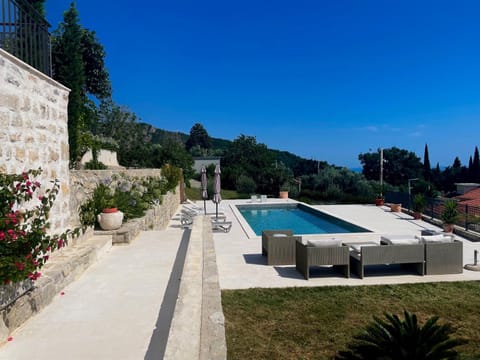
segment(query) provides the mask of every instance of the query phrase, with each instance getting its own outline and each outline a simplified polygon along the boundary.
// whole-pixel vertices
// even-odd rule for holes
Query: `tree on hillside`
[[[468,177],[468,169],[462,165],[460,159],[456,156],[452,165],[445,168],[442,174],[442,183],[440,188],[444,191],[448,192],[452,192],[456,190],[455,183],[464,182]]]
[[[70,89],[68,108],[68,125],[71,167],[75,164],[81,155],[82,145],[79,141],[83,132],[90,130],[96,120],[91,117],[95,115],[95,105],[89,97],[94,96],[101,100],[109,97],[111,92],[108,74],[104,66],[105,53],[102,46],[95,37],[94,33],[81,27],[77,10],[73,2],[64,14],[64,20],[55,31],[52,36],[52,62],[53,78]]]
[[[395,186],[407,184],[408,179],[420,177],[423,170],[423,166],[418,156],[413,152],[406,150],[393,147],[388,149],[383,149],[384,161],[384,181]],[[368,180],[378,180],[380,172],[380,156],[379,152],[372,152],[370,153],[363,153],[358,156],[363,168],[362,172]]]
[[[205,128],[200,123],[196,123],[190,130],[190,135],[186,143],[187,151],[196,146],[202,149],[211,149],[211,140]]]
[[[268,149],[265,144],[257,143],[255,137],[242,135],[233,141],[229,149],[222,160],[222,183],[228,188],[235,189],[237,180],[242,175],[249,177],[254,180],[258,191],[270,194],[277,193],[281,184],[284,179],[286,169],[281,163],[276,163],[273,155]]]
[[[430,164],[428,148],[427,144],[425,144],[424,156],[423,167],[423,176],[426,181],[430,181],[431,175],[431,164]]]
[[[480,160],[478,147],[477,146],[475,147],[474,156],[472,162],[471,167],[469,167],[469,170],[471,181],[476,182],[480,182]]]

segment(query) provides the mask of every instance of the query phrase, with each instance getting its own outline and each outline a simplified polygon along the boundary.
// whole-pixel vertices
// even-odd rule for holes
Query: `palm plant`
[[[374,321],[368,325],[362,333],[354,336],[355,341],[348,346],[349,351],[340,351],[336,358],[339,360],[360,360],[367,359],[371,360],[380,359],[385,360],[389,359],[394,360],[426,360],[457,359],[457,353],[453,348],[465,342],[458,339],[451,339],[450,336],[454,331],[449,324],[439,325],[437,315],[431,318],[422,326],[419,325],[415,314],[404,311],[405,320],[401,321],[397,315],[384,313],[386,320],[384,320],[374,317]]]

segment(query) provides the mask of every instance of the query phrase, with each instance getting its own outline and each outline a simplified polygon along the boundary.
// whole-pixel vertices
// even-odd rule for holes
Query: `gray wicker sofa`
[[[425,274],[425,268],[424,264],[425,260],[423,244],[417,243],[419,244],[398,244],[393,245],[383,244],[349,244],[352,250],[350,253],[350,265],[353,271],[362,279],[365,277],[365,266],[371,265],[394,264],[401,264],[413,268],[418,274],[423,275]]]
[[[318,240],[316,241],[310,241],[303,243],[300,241],[296,241],[296,269],[308,280],[310,277],[310,268],[314,266],[333,265],[333,268],[339,270],[344,276],[348,278],[350,274],[349,247],[339,242],[324,240]]]
[[[295,244],[297,240],[301,240],[301,236],[294,236],[292,230],[262,230],[262,255],[267,256],[267,265],[295,265]]]

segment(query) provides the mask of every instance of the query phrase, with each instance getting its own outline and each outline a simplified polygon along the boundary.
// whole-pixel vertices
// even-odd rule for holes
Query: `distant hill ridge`
[[[273,149],[267,149],[273,153],[276,160],[284,164],[295,172],[296,168],[307,166],[309,167],[322,169],[330,165],[325,161],[319,161],[306,159],[289,152]],[[150,124],[144,123],[139,123],[139,125],[143,130],[143,131],[146,136],[145,140],[150,142],[153,144],[161,144],[169,140],[180,140],[184,145],[189,137],[189,135],[181,132],[175,132],[157,128]],[[218,149],[226,151],[232,143],[232,141],[218,138],[211,137],[213,149]]]

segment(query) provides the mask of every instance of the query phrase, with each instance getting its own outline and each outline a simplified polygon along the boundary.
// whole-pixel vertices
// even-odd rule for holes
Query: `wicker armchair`
[[[295,264],[295,246],[296,240],[301,240],[301,236],[294,236],[292,230],[262,230],[262,255],[267,255],[267,265],[291,265]]]
[[[337,246],[323,246],[319,247],[315,246],[311,246],[308,244],[302,244],[301,241],[296,241],[296,269],[308,280],[310,277],[310,267],[314,266],[331,265],[342,272],[347,279],[350,275],[349,248],[345,245]]]
[[[452,241],[454,242],[446,243],[425,242],[425,271],[426,275],[451,274],[463,273],[463,242],[456,240]]]

